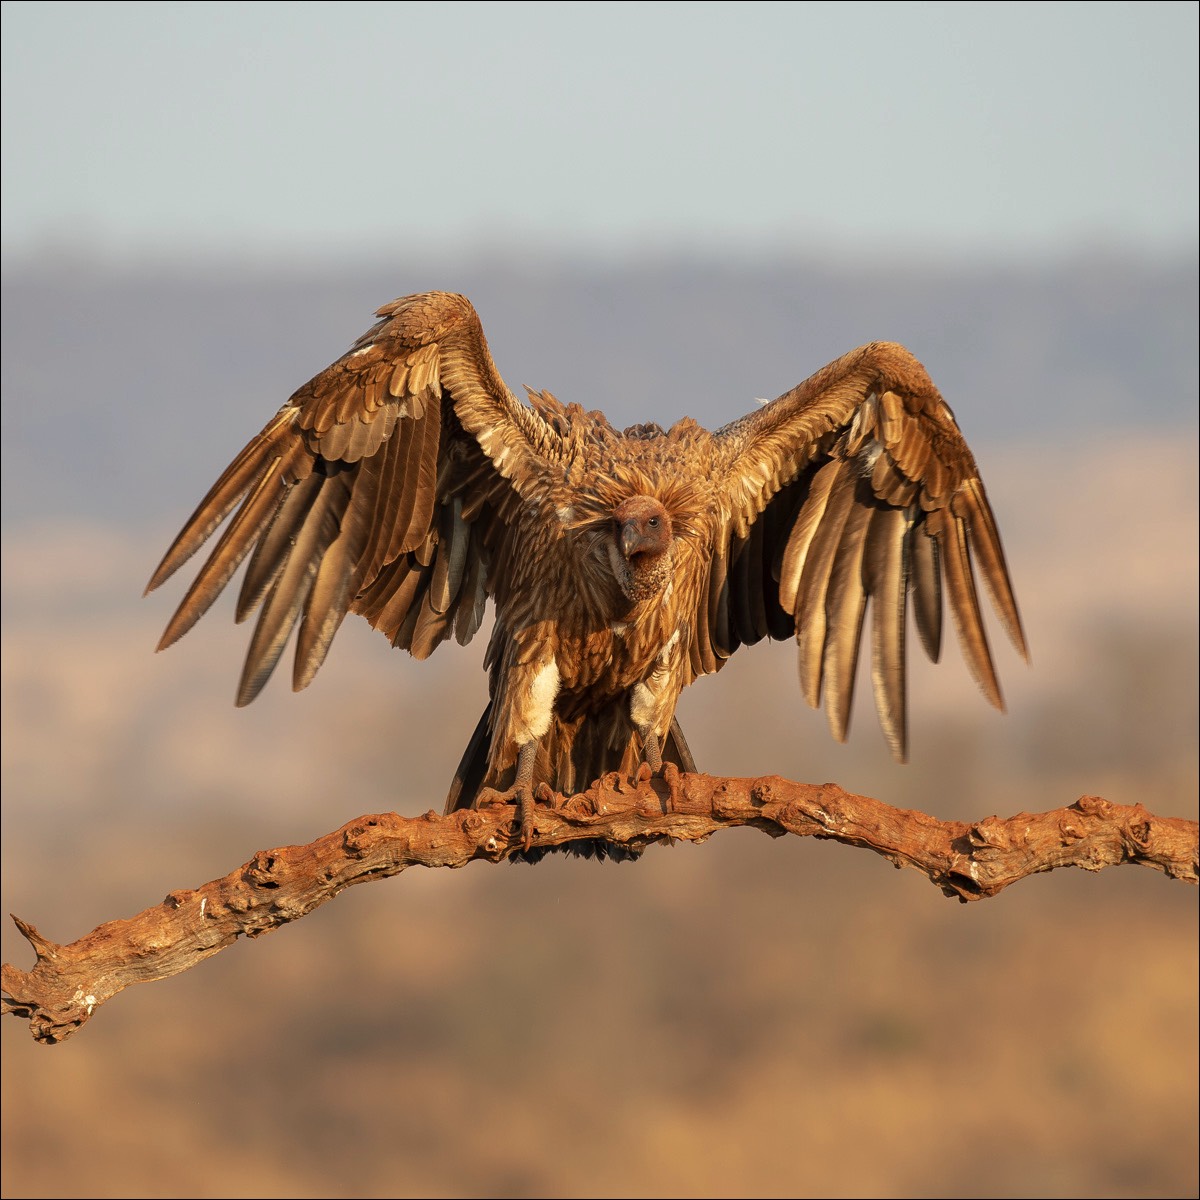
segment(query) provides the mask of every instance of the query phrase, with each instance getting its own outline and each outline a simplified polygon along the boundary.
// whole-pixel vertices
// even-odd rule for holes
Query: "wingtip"
[[[901,727],[897,727],[885,720],[882,713],[880,713],[881,723],[886,741],[892,757],[897,764],[906,765],[909,760],[907,740],[907,728],[905,719],[901,717]]]
[[[1019,638],[1012,638],[1012,644],[1023,661],[1027,666],[1032,665],[1031,654],[1024,633],[1022,629],[1018,629]]]
[[[163,559],[153,573],[146,585],[142,594],[144,598],[156,590],[173,574],[174,566],[168,568],[168,556]]]
[[[827,702],[826,709],[826,716],[828,727],[833,738],[840,744],[846,744],[849,734],[849,723],[848,718],[844,723],[841,719],[841,714],[836,710],[836,706]]]
[[[251,704],[261,692],[272,672],[274,665],[274,659],[264,668],[263,664],[255,659],[252,650],[244,663],[235,698],[235,708],[244,708]]]

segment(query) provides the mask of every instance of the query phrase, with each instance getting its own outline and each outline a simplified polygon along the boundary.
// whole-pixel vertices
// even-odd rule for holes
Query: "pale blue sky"
[[[694,250],[717,255],[800,253],[834,256],[1041,257],[1100,247],[1168,255],[1197,245],[1197,7],[1196,3],[472,4],[7,3],[3,4],[3,246],[8,255],[67,249],[105,254],[288,257],[530,250],[601,257]]]

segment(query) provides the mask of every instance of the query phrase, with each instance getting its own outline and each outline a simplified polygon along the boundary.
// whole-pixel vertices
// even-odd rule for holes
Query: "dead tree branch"
[[[695,774],[651,781],[643,773],[635,783],[608,776],[583,793],[537,807],[537,846],[546,849],[600,838],[634,853],[656,842],[680,839],[698,842],[729,826],[754,826],[775,837],[787,833],[831,839],[873,850],[896,864],[918,869],[946,894],[964,901],[988,898],[1028,875],[1072,865],[1093,871],[1125,862],[1148,866],[1195,885],[1198,878],[1198,823],[1150,815],[1141,805],[1121,806],[1093,796],[1048,813],[986,818],[975,823],[944,821],[845,792],[835,785],[806,785],[778,778],[724,779]],[[360,817],[309,844],[258,852],[247,864],[200,887],[171,892],[162,903],[129,919],[109,921],[70,945],[56,945],[23,920],[13,918],[37,954],[30,971],[2,965],[3,1012],[28,1019],[34,1039],[49,1044],[68,1039],[109,999],[130,985],[177,975],[245,936],[255,937],[303,916],[354,884],[393,876],[410,866],[461,867],[476,859],[500,861],[518,851],[512,806],[500,806],[440,816],[431,811],[416,819],[387,814]]]

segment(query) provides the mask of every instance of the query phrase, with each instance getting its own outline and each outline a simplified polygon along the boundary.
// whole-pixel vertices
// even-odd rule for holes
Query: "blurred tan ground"
[[[1197,1193],[1197,892],[1148,871],[1055,872],[980,905],[952,904],[920,877],[848,847],[735,831],[703,845],[654,849],[637,865],[565,862],[418,873],[352,891],[292,927],[231,949],[181,977],[120,995],[71,1043],[38,1048],[21,1022],[4,1021],[4,1197],[214,1196],[1189,1196]],[[314,688],[296,698],[280,679],[247,711],[230,703],[246,631],[230,629],[227,606],[165,656],[149,652],[180,590],[139,603],[138,590],[173,529],[142,539],[99,528],[50,528],[8,540],[4,560],[4,905],[63,942],[231,869],[261,847],[309,840],[362,812],[435,808],[483,702],[482,644],[416,665],[358,622],[348,624]],[[798,697],[792,647],[757,647],[687,694],[680,714],[703,770],[825,780],[949,818],[1052,808],[1090,792],[1166,814],[1196,816],[1196,447],[1194,437],[1025,454],[983,462],[1030,634],[1033,668],[997,649],[1010,712],[1002,719],[977,698],[956,650],[913,672],[912,765],[891,766],[862,685],[849,747],[838,747]],[[28,966],[26,945],[6,929],[4,959]]]

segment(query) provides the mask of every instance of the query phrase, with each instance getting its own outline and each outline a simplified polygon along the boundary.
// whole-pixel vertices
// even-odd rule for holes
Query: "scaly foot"
[[[552,805],[554,793],[545,783],[539,783],[536,788],[520,780],[510,788],[503,791],[491,788],[482,788],[476,798],[476,807],[496,805],[517,805],[516,825],[524,851],[528,852],[532,846],[535,830],[536,800]]]
[[[634,780],[639,784],[650,781],[654,777],[660,778],[667,784],[668,794],[667,812],[674,811],[682,794],[682,777],[678,766],[674,762],[659,760],[659,768],[654,767],[646,760],[639,767]]]

